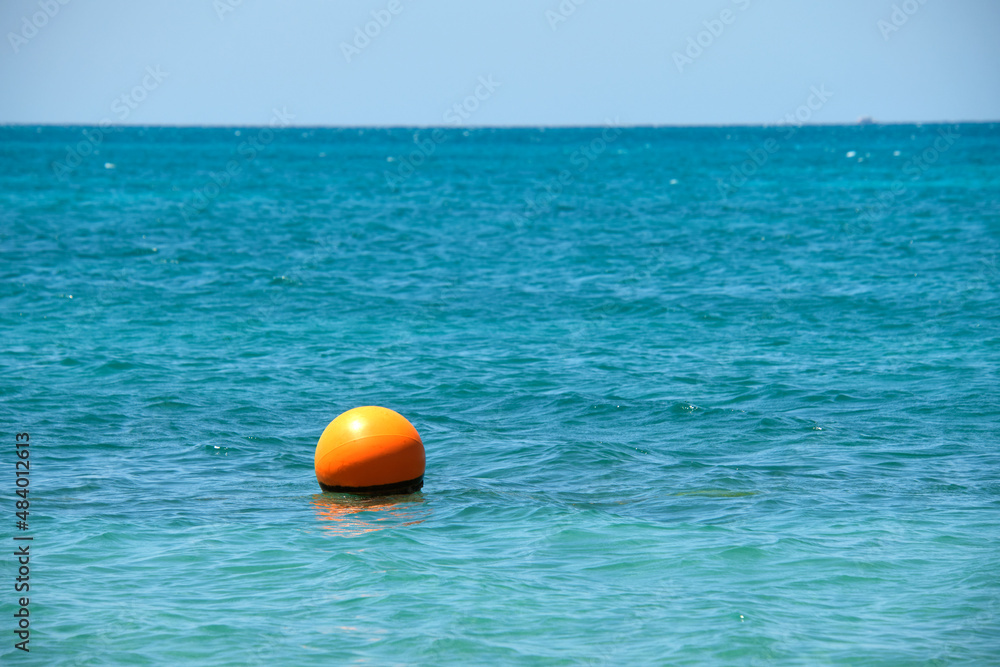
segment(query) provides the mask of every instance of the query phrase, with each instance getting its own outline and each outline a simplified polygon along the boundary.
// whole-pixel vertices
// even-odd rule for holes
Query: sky
[[[498,126],[775,124],[791,114],[809,123],[850,123],[867,116],[881,122],[1000,121],[1000,0],[140,0],[3,0],[0,12],[0,124],[261,125],[274,121],[303,126]]]

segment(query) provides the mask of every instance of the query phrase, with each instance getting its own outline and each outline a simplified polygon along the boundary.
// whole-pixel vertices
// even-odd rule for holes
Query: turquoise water
[[[996,664],[1000,659],[1000,457],[998,446],[1000,334],[1000,126],[984,125],[775,128],[487,130],[154,129],[0,128],[0,294],[5,540],[14,535],[14,432],[31,435],[31,653],[14,650],[14,561],[4,547],[1,656],[4,664],[407,665]],[[428,474],[421,494],[370,500],[320,493],[312,470],[313,447],[326,424],[346,408],[383,404],[409,417],[426,441]]]

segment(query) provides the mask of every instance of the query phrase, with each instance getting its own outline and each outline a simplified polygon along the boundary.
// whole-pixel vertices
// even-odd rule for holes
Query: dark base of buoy
[[[421,489],[423,485],[423,474],[415,479],[402,482],[364,487],[355,487],[329,486],[319,482],[320,487],[324,492],[347,493],[362,495],[395,495],[415,493]]]

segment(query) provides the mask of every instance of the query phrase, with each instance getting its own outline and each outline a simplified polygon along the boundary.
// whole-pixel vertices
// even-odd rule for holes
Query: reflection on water
[[[673,494],[679,496],[700,496],[716,498],[728,498],[743,497],[757,495],[757,491],[736,491],[721,489],[705,489],[699,490],[684,491]]]
[[[392,496],[372,497],[362,497],[345,494],[320,493],[312,495],[312,500],[321,528],[332,531],[339,536],[354,537],[370,532],[413,525],[423,522],[429,516],[431,509],[427,507],[422,493]]]

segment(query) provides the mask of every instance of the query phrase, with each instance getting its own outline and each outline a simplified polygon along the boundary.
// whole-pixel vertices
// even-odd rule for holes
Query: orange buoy
[[[422,441],[417,431],[407,419],[390,409],[374,406],[356,407],[343,413],[329,423],[319,439],[315,454],[315,472],[322,491],[379,495],[413,493],[422,487],[425,468],[425,453]]]

